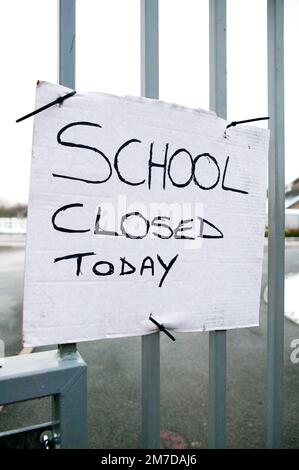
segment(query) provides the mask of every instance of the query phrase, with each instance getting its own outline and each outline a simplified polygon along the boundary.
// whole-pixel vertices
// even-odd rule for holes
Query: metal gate
[[[268,309],[268,326],[267,411],[267,448],[280,448],[282,443],[283,385],[284,301],[284,142],[284,0],[267,0],[268,92],[268,111],[270,118],[269,125],[271,132],[269,160],[269,185],[268,189],[269,209],[268,286],[269,290]],[[224,448],[226,435],[226,331],[209,332],[209,431],[208,440],[210,448]],[[159,333],[142,338],[142,412],[143,448],[158,448],[160,431],[159,408],[160,377],[159,368],[160,354],[159,349]],[[210,106],[221,118],[226,118],[227,110],[226,57],[226,0],[209,0],[210,82]],[[142,95],[152,98],[159,98],[158,16],[158,0],[141,0],[141,48],[142,58],[141,65]]]
[[[270,118],[269,125],[271,130],[268,195],[269,199],[268,322],[267,415],[267,448],[282,447],[283,384],[284,297],[284,70],[284,0],[267,0],[268,60],[268,109]],[[51,352],[33,354],[27,358],[10,358],[11,373],[4,374],[0,380],[2,387],[0,402],[4,404],[54,394],[54,420],[50,424],[58,436],[57,445],[64,447],[83,447],[86,443],[86,367],[76,350],[76,345],[61,345],[58,354]],[[160,448],[160,332],[142,337],[142,448]],[[210,448],[224,448],[226,435],[226,331],[209,332],[209,430],[208,440]],[[226,60],[226,0],[209,0],[210,78],[210,106],[221,118],[226,118],[227,107]],[[141,95],[151,98],[159,98],[159,41],[158,0],[140,0],[141,16]],[[75,0],[59,0],[59,83],[75,90]],[[61,379],[66,374],[69,378],[68,387]],[[17,382],[19,388],[17,395],[14,390]]]

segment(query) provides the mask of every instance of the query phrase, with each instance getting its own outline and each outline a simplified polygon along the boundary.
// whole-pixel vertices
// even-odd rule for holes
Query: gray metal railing
[[[87,446],[87,430],[86,365],[78,353],[68,359],[62,358],[56,350],[30,354],[8,357],[3,362],[0,375],[0,404],[4,405],[49,396],[53,396],[52,411],[52,421],[45,426],[53,433],[53,444],[58,448],[83,448]],[[12,433],[16,435],[24,431],[19,429],[6,433],[1,433],[1,437]],[[25,431],[34,430],[36,426],[32,426]],[[46,427],[39,424],[40,428]]]
[[[283,382],[284,293],[284,63],[283,56],[284,0],[268,0],[268,104],[271,130],[269,176],[269,256],[268,275],[269,293],[268,316],[267,429],[267,446],[271,448],[282,446]],[[82,445],[86,438],[86,424],[85,365],[76,351],[76,345],[59,345],[59,353],[56,357],[53,352],[35,354],[25,359],[13,359],[20,365],[32,372],[31,376],[38,374],[44,390],[33,389],[27,376],[17,370],[13,376],[3,376],[4,392],[1,396],[3,403],[22,400],[51,394],[55,395],[54,422],[60,422],[60,445],[66,447]],[[160,448],[160,333],[142,337],[142,448]],[[225,448],[226,426],[226,331],[209,332],[209,448]],[[226,118],[227,99],[226,52],[226,0],[210,0],[210,106],[219,116]],[[141,14],[141,94],[147,97],[159,98],[159,0],[140,0]],[[75,0],[59,0],[59,83],[75,89]],[[71,387],[67,394],[62,392],[65,388],[64,384],[60,383],[61,371],[71,376],[74,372],[77,382],[82,375],[80,387]],[[72,431],[79,426],[73,421],[80,424],[80,430],[76,436],[71,435],[64,423],[72,424]],[[52,363],[54,371],[46,370],[47,361]],[[12,387],[12,383],[18,383],[18,396]],[[72,401],[80,402],[79,411],[73,406]],[[188,5],[182,1],[182,9]],[[54,377],[54,383],[50,383],[50,377]],[[38,359],[46,361],[43,365]]]
[[[271,131],[269,166],[269,237],[268,274],[269,294],[268,317],[268,364],[267,387],[267,447],[278,447],[282,446],[283,382],[284,295],[284,63],[283,56],[284,0],[268,0],[267,8],[268,12],[268,105],[270,120],[269,126]],[[209,448],[225,448],[226,424],[226,331],[209,332]],[[226,37],[226,0],[209,0],[210,80],[210,107],[221,117],[226,118],[227,106]],[[153,98],[158,97],[158,0],[141,0],[142,14],[141,31],[142,45],[142,78],[143,82],[142,93]],[[143,427],[143,447],[159,445],[158,425],[159,421],[158,404],[159,385],[157,376],[159,369],[159,340],[158,335],[154,338],[143,338],[143,354],[142,371],[143,377],[152,372],[154,373],[154,380],[149,384],[143,396],[143,418],[147,425]],[[149,402],[151,406],[151,415],[148,409]],[[152,363],[148,364],[151,356]]]
[[[268,190],[269,212],[268,281],[268,346],[267,383],[267,447],[272,448],[281,447],[283,427],[282,423],[283,411],[283,365],[284,343],[284,286],[285,264],[284,228],[285,220],[285,205],[284,201],[285,189],[284,133],[284,0],[268,0],[268,19],[267,23],[268,37],[268,109],[270,118],[269,125],[271,136],[270,140]]]
[[[225,448],[226,424],[226,362],[226,331],[215,331],[209,333],[209,417],[208,444],[210,448]],[[226,119],[227,111],[227,84],[226,61],[226,1],[218,0],[210,0],[209,21],[209,33],[210,89],[210,108],[216,112],[220,117]]]

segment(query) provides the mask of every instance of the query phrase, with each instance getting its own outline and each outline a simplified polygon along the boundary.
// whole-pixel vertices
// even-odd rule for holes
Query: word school
[[[100,173],[104,173],[101,179],[87,179],[75,174],[71,175],[61,174],[55,172],[51,173],[54,178],[61,178],[96,185],[106,183],[111,179],[113,172],[117,175],[119,182],[131,186],[142,186],[146,183],[150,191],[152,189],[153,175],[155,175],[155,179],[159,179],[163,189],[166,189],[167,183],[177,188],[183,188],[193,184],[197,188],[204,191],[212,190],[218,186],[224,191],[230,191],[243,194],[249,194],[246,190],[230,186],[227,182],[229,167],[231,163],[228,155],[222,170],[216,157],[207,152],[199,153],[194,157],[189,150],[183,147],[170,151],[170,144],[165,142],[163,159],[157,156],[156,142],[152,141],[147,149],[141,139],[135,138],[129,139],[122,143],[116,150],[111,164],[110,159],[102,150],[92,146],[81,143],[63,139],[62,137],[67,130],[75,127],[77,131],[81,127],[89,127],[103,129],[100,124],[92,122],[73,122],[61,128],[57,135],[57,143],[63,146],[88,150],[94,152],[98,158],[101,168]],[[145,158],[140,161],[145,161],[145,177],[138,181],[127,173],[126,164],[126,157],[131,154],[139,156],[135,161],[136,166],[139,160],[140,162],[139,145],[145,153]],[[179,160],[181,165],[183,157],[183,167],[187,170],[187,175],[184,182],[181,179],[180,171],[175,170]],[[206,172],[203,165],[208,161],[210,169]]]

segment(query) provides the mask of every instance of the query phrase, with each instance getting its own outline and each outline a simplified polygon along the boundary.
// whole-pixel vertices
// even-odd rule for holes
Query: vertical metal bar
[[[87,415],[86,408],[87,404],[86,387],[86,374],[81,376],[68,393],[62,393],[54,396],[52,402],[53,420],[57,423],[55,431],[59,434],[59,446],[62,448],[76,448],[79,442],[81,446],[85,446],[87,442]],[[58,40],[59,44],[58,53],[59,67],[58,78],[60,84],[70,88],[75,89],[75,48],[76,26],[76,0],[59,0],[58,5],[59,9],[58,14]],[[58,345],[58,349],[60,357],[63,361],[75,359],[77,348],[76,343]]]
[[[86,378],[87,367],[81,368],[76,377],[70,383],[66,383],[66,385],[62,391],[53,397],[53,419],[54,423],[58,423],[54,427],[54,435],[58,436],[58,440],[57,444],[59,448],[66,449],[70,449],[83,448],[87,447],[87,376]]]
[[[160,333],[158,332],[153,334],[142,337],[142,448],[147,449],[156,449],[160,448]]]
[[[59,83],[64,86],[75,89],[75,55],[76,15],[76,0],[59,0],[58,5],[59,10],[58,13],[58,45],[59,43],[58,52],[58,75]],[[61,357],[65,359],[70,359],[76,352],[77,348],[75,343],[67,344],[58,345],[58,349]]]
[[[226,331],[209,332],[209,418],[208,441],[209,448],[225,448],[226,436]]]
[[[209,448],[225,448],[226,426],[226,331],[209,332],[209,423],[208,442]],[[209,7],[209,44],[210,66],[210,108],[216,112],[219,117],[226,118],[227,108],[226,58],[226,0],[210,0]]]
[[[227,115],[227,83],[226,60],[226,0],[210,0],[209,5],[209,66],[210,78],[209,82],[210,96],[210,108],[216,112],[218,116],[226,119]]]
[[[160,448],[160,333],[158,332],[153,334],[142,337],[142,448],[151,449],[155,449]],[[158,25],[158,11],[159,7],[158,0],[140,0],[141,16],[141,94],[146,97],[159,99],[159,48]]]
[[[75,20],[76,0],[59,0],[59,82],[60,84],[70,88],[75,89]]]
[[[149,98],[158,99],[159,97],[159,19],[158,14],[159,8],[159,4],[158,0],[141,0],[141,95]]]
[[[285,206],[284,199],[285,187],[284,164],[284,0],[268,0],[268,90],[269,127],[271,132],[270,142],[268,196],[269,210],[268,269],[268,346],[267,385],[267,448],[277,448],[282,446],[283,418],[283,363],[284,341],[284,277],[285,265],[284,240]]]

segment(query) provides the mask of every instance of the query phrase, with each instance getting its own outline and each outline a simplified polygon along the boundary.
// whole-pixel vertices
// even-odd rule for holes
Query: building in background
[[[299,230],[299,178],[296,178],[295,180],[286,186],[285,201],[285,213],[286,215],[285,220],[286,230]]]
[[[285,203],[285,208],[288,209],[299,209],[299,178],[297,178],[292,182],[286,186]]]

